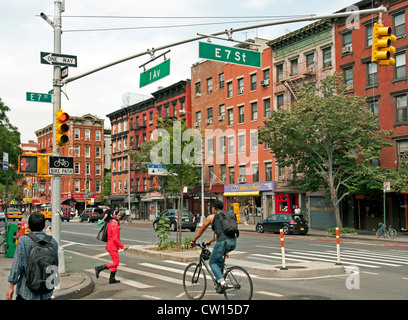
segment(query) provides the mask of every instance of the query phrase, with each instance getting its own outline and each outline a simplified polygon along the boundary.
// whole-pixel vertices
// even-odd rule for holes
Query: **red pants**
[[[106,265],[107,267],[107,268],[111,269],[112,272],[114,272],[116,271],[119,264],[119,256],[118,251],[108,251],[111,256],[112,260],[112,263]]]

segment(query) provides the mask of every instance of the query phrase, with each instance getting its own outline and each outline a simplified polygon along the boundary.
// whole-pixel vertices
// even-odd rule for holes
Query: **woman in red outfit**
[[[121,281],[115,279],[116,270],[119,264],[119,256],[118,252],[120,248],[125,250],[129,249],[120,242],[120,222],[121,214],[117,213],[116,215],[113,215],[113,220],[109,223],[107,233],[107,242],[106,249],[112,257],[112,263],[99,266],[95,267],[96,278],[99,278],[99,273],[106,269],[111,269],[111,275],[110,273],[109,283],[117,283]]]

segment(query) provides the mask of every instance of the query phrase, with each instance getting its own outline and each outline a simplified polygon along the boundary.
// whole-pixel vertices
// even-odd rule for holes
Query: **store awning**
[[[258,191],[253,191],[251,192],[224,192],[223,196],[224,195],[226,197],[232,197],[249,196],[259,196],[260,194],[260,192]]]

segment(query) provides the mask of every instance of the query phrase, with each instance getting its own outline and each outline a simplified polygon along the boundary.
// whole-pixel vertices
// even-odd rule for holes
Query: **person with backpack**
[[[208,227],[211,225],[214,232],[213,238],[205,242],[205,246],[215,241],[217,241],[212,251],[209,261],[210,267],[217,281],[218,285],[216,289],[217,293],[223,293],[228,286],[223,277],[222,271],[223,265],[223,256],[227,253],[234,250],[236,247],[236,239],[239,235],[239,233],[235,214],[222,211],[224,205],[221,200],[212,200],[212,213],[206,219],[201,227],[193,238],[190,244],[191,248],[195,246],[197,241]]]
[[[119,262],[119,252],[118,254],[119,249],[128,250],[128,247],[123,245],[120,240],[120,225],[121,213],[120,212],[112,214],[113,219],[109,223],[107,231],[107,242],[106,249],[110,254],[112,259],[112,263],[102,265],[95,267],[95,273],[97,280],[99,277],[99,273],[104,270],[109,269],[111,270],[109,281],[110,284],[119,283],[120,281],[115,278],[116,273]]]
[[[16,284],[16,300],[50,300],[53,294],[53,290],[59,282],[58,271],[58,243],[50,236],[46,235],[43,230],[45,227],[45,217],[40,213],[33,213],[29,216],[28,223],[31,232],[20,237],[17,243],[10,273],[8,278],[9,286],[6,296],[6,300],[12,300]]]

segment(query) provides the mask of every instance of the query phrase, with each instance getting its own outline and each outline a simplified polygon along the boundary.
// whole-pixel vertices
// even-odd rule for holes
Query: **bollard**
[[[340,261],[340,246],[339,231],[339,227],[336,227],[336,239],[337,255],[337,260],[336,265],[342,265],[342,263]]]
[[[281,249],[282,261],[282,265],[280,269],[281,270],[288,270],[287,266],[286,268],[285,256],[284,241],[283,235],[283,231],[284,230],[280,229],[280,233]]]

